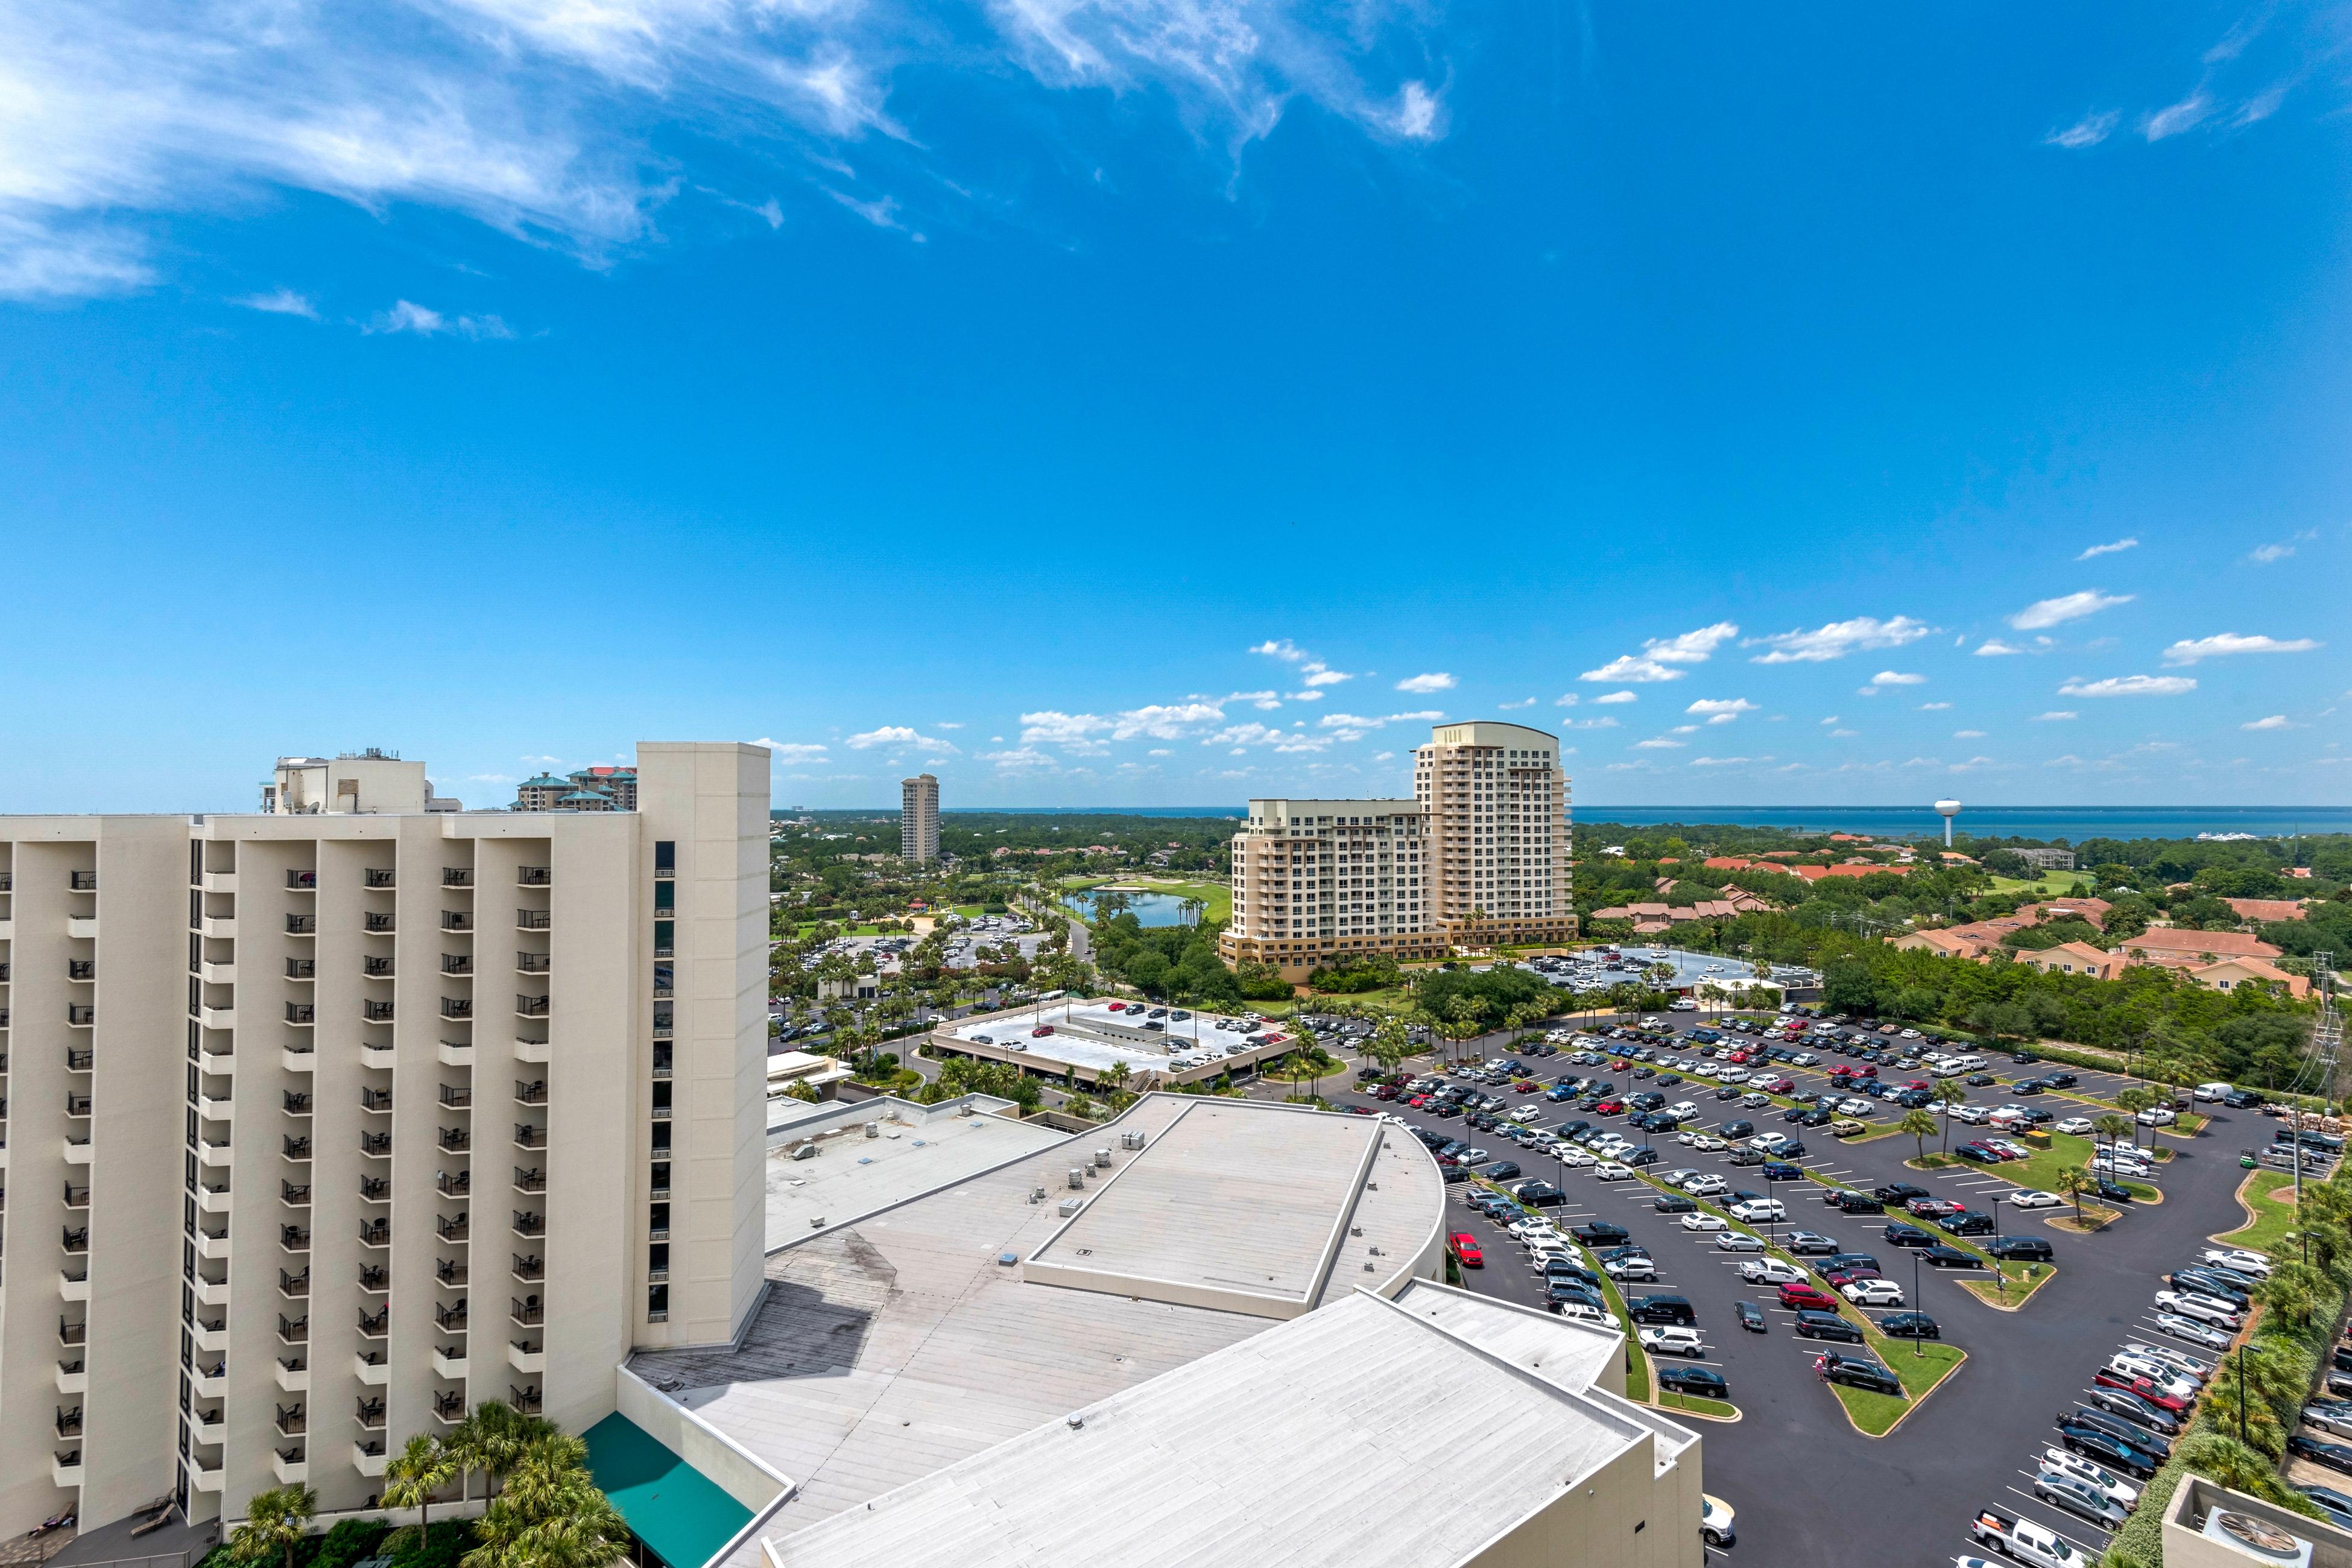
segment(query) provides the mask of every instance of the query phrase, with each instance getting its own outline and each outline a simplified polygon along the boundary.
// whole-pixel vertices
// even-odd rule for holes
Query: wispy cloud
[[[1526,699],[1513,701],[1501,701],[1496,704],[1497,710],[1519,710],[1536,705],[1537,699],[1530,697]]]
[[[2009,657],[2024,655],[2028,650],[2010,644],[1998,638],[1988,638],[1975,651],[1974,657]]]
[[[1926,711],[1935,711],[1949,710],[1953,704],[1948,701],[1937,701],[1919,704],[1919,710]]]
[[[2242,731],[2256,731],[2286,730],[2294,727],[2284,715],[2273,715],[2243,723],[2240,727]]]
[[[2088,681],[2077,679],[2060,687],[2060,694],[2075,697],[2095,698],[2181,695],[2194,689],[2198,683],[2193,678],[2134,675]]]
[[[1638,700],[1637,694],[1630,690],[1619,690],[1596,697],[1592,700],[1596,705],[1609,705],[1633,703]]]
[[[2072,124],[2051,132],[2044,138],[2045,143],[2070,150],[2079,150],[2095,146],[2106,140],[2120,120],[2120,111],[2109,110],[2088,113]]]
[[[421,336],[455,335],[478,341],[512,339],[516,333],[497,315],[472,316],[467,315],[451,316],[405,300],[402,300],[372,319],[362,330],[372,334],[413,334]]]
[[[1984,738],[1986,731],[1975,730],[1963,730],[1954,732],[1954,738],[1971,739]]]
[[[316,321],[320,319],[317,307],[306,297],[289,289],[280,289],[232,300],[231,303],[246,309],[267,313],[292,316]]]
[[[1665,737],[1656,737],[1635,742],[1635,749],[1650,750],[1678,749],[1685,747],[1688,742]]]
[[[1422,710],[1376,717],[1370,717],[1342,713],[1326,714],[1318,721],[1318,728],[1334,731],[1334,738],[1343,742],[1360,740],[1368,733],[1396,722],[1430,722],[1443,719],[1444,715],[1440,710]]]
[[[2071,710],[2049,710],[2035,716],[2035,721],[2042,722],[2074,721],[2079,718],[2078,712]]]
[[[2137,548],[2140,542],[2135,537],[2126,537],[2115,541],[2087,547],[2074,559],[2078,562],[2085,561],[2105,555],[2117,553]]]
[[[1247,650],[1254,654],[1272,658],[1297,668],[1304,686],[1310,690],[1339,684],[1354,678],[1351,673],[1333,669],[1323,658],[1299,648],[1287,638],[1267,640]]]
[[[2147,114],[2141,122],[2141,132],[2148,142],[2159,142],[2192,130],[2206,119],[2213,108],[2213,100],[2200,88],[2180,100]]]
[[[2323,645],[2312,638],[2277,639],[2265,635],[2245,635],[2224,633],[2200,638],[2178,640],[2165,649],[2164,663],[2174,666],[2193,664],[2206,658],[2252,654],[2281,654],[2310,651]]]
[[[1770,651],[1750,658],[1753,663],[1823,662],[1837,659],[1854,652],[1903,646],[1929,635],[1935,629],[1912,618],[1899,615],[1885,620],[1865,616],[1831,623],[1811,630],[1799,630],[1748,640],[1743,646],[1766,647]]]
[[[2269,564],[2294,556],[2296,552],[2296,544],[2317,538],[2317,530],[2305,530],[2293,535],[2290,541],[2264,543],[2249,552],[2248,559],[2257,563]]]
[[[1717,647],[1738,636],[1738,628],[1735,623],[1721,622],[1672,637],[1645,640],[1641,653],[1623,655],[1597,668],[1583,672],[1579,679],[1616,684],[1661,682],[1682,679],[1688,673],[1687,667],[1706,662]]]
[[[1459,682],[1453,674],[1443,672],[1427,672],[1403,679],[1395,683],[1395,690],[1417,694],[1427,694],[1454,689]]]
[[[844,743],[854,750],[866,750],[888,746],[912,746],[929,752],[956,752],[958,748],[945,740],[922,735],[909,726],[884,726],[847,737]]]
[[[1700,700],[1693,701],[1685,710],[1686,713],[1715,716],[1712,721],[1733,719],[1741,714],[1758,710],[1759,705],[1744,698],[1725,700]]]
[[[771,751],[776,760],[790,764],[805,764],[825,761],[828,757],[828,746],[824,743],[785,742],[764,737],[751,743],[766,747]]]
[[[1871,682],[1859,689],[1859,695],[1874,696],[1883,689],[1891,687],[1899,688],[1924,684],[1927,679],[1924,674],[1892,670],[1882,670],[1872,678]]]
[[[2088,616],[2131,601],[2134,595],[2107,595],[2097,590],[2084,591],[2038,601],[2010,617],[2010,624],[2018,630],[2041,630]]]

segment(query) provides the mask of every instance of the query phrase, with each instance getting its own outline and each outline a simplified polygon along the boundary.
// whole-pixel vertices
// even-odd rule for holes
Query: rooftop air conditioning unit
[[[814,1142],[799,1143],[790,1152],[790,1158],[796,1161],[813,1158],[818,1153],[818,1147]]]
[[[1076,1215],[1083,1206],[1084,1199],[1072,1197],[1063,1200],[1058,1208],[1059,1216],[1066,1219]]]
[[[1086,1170],[1082,1167],[1072,1167],[1067,1173],[1067,1186],[1073,1190],[1083,1189]]]
[[[2312,1542],[2294,1535],[2272,1522],[2249,1514],[2218,1507],[2210,1511],[2201,1532],[2204,1539],[2213,1542],[2250,1563],[2273,1565],[2276,1568],[2309,1568],[2314,1550]]]
[[[1106,1170],[1111,1167],[1112,1163],[1110,1151],[1107,1149],[1098,1149],[1094,1152],[1093,1161],[1094,1167],[1098,1170]]]

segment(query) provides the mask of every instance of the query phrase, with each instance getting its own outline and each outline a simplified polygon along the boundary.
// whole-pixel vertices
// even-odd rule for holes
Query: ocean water
[[[2352,832],[2352,806],[1965,806],[1953,824],[1956,834],[2081,841],[2091,838],[2195,838],[2200,834],[2247,834],[2261,837]],[[1846,832],[1894,837],[1942,837],[1942,820],[1927,803],[1913,806],[1832,806],[1764,807],[1721,805],[1664,807],[1619,806],[1578,803],[1573,814],[1578,821],[1636,826],[1722,824],[1822,832]]]

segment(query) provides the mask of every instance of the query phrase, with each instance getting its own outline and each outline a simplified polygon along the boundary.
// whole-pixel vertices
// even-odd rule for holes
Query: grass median
[[[2248,1225],[2213,1238],[2223,1245],[2273,1255],[2281,1254],[2297,1222],[2293,1197],[2294,1177],[2291,1173],[2267,1170],[2251,1172],[2237,1192],[2240,1203],[2253,1217]]]

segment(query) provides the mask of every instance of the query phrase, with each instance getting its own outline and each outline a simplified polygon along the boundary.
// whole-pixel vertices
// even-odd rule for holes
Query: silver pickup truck
[[[1983,1510],[1975,1517],[1970,1532],[1977,1542],[1990,1546],[2018,1562],[2042,1568],[2090,1568],[2094,1560],[2053,1531],[2032,1521],[2003,1515],[1992,1510]]]

